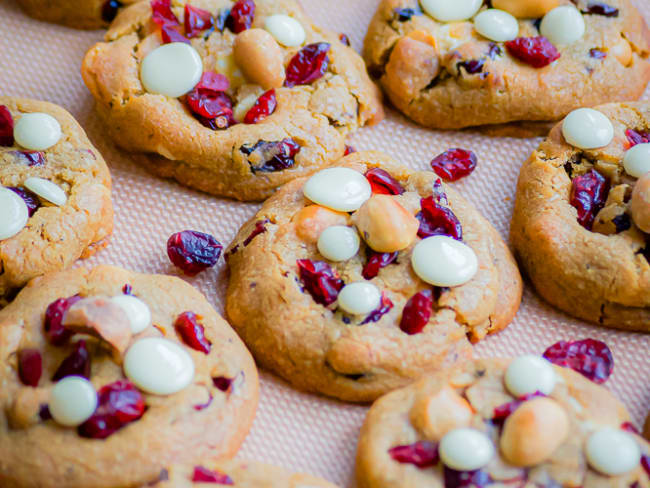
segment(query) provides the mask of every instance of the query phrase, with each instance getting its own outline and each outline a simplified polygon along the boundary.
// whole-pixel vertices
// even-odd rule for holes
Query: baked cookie
[[[125,149],[139,154],[137,160],[158,176],[173,178],[184,184],[209,193],[245,200],[259,200],[267,197],[279,186],[294,178],[307,175],[333,162],[345,153],[345,134],[367,123],[381,120],[382,109],[377,90],[366,74],[362,59],[334,34],[314,26],[294,0],[239,0],[235,3],[225,0],[207,0],[193,4],[182,1],[154,0],[137,3],[121,12],[108,31],[105,42],[97,44],[86,55],[82,70],[86,84],[96,99],[99,113],[106,121],[109,134]]]
[[[37,276],[69,267],[76,259],[87,257],[107,245],[113,226],[113,211],[111,199],[111,177],[102,156],[87,138],[85,132],[69,113],[60,107],[50,103],[20,98],[0,96],[0,210],[0,307],[4,304],[29,280]]]
[[[611,102],[639,99],[650,79],[649,42],[650,36],[642,17],[629,0],[609,0],[602,2],[587,0],[494,0],[489,10],[482,0],[382,0],[367,32],[363,54],[370,71],[379,81],[391,102],[408,117],[429,128],[455,129],[486,124],[499,124],[514,121],[556,121],[575,108]]]
[[[369,402],[383,393],[402,386],[427,373],[470,358],[473,343],[505,327],[512,320],[521,300],[522,283],[513,257],[495,229],[461,196],[441,183],[432,172],[412,172],[381,152],[358,152],[339,160],[339,165],[288,183],[263,205],[260,211],[241,229],[225,253],[231,274],[225,303],[229,319],[261,365],[272,370],[303,390],[318,392],[348,401]]]
[[[608,327],[650,332],[650,250],[648,246],[650,229],[650,175],[646,174],[650,169],[650,104],[646,102],[602,105],[593,109],[577,109],[555,127],[523,166],[520,173],[511,229],[511,239],[517,256],[539,294],[550,303],[571,315]]]
[[[194,288],[176,277],[139,274],[106,265],[90,269],[76,269],[48,275],[31,281],[10,305],[0,312],[0,468],[0,484],[3,488],[50,487],[107,488],[137,486],[157,478],[164,467],[208,456],[233,456],[243,441],[253,421],[258,399],[258,379],[253,359],[232,329]]]
[[[553,365],[541,357],[531,355],[511,359],[493,358],[470,361],[458,368],[441,371],[383,397],[372,406],[362,427],[357,454],[357,480],[359,488],[479,487],[525,486],[530,487],[650,487],[650,444],[631,428],[625,406],[607,390],[573,370]]]
[[[18,0],[18,3],[28,15],[39,20],[56,23],[79,29],[95,29],[106,27],[116,16],[120,8],[137,0]]]

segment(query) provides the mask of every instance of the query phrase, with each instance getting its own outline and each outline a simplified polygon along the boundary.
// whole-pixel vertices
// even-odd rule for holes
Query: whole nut
[[[363,204],[353,216],[352,220],[364,240],[370,248],[377,252],[395,252],[406,248],[415,240],[420,222],[390,195],[375,194]]]
[[[650,172],[640,177],[637,181],[632,192],[630,203],[630,210],[632,218],[636,226],[645,233],[650,233]]]
[[[560,4],[559,0],[493,0],[492,3],[493,8],[503,10],[518,18],[538,18],[542,17],[548,12]]]
[[[633,58],[633,54],[632,49],[629,42],[625,39],[621,38],[618,42],[611,47],[610,51],[619,62],[624,66],[629,66],[632,62]]]
[[[302,239],[310,243],[316,243],[320,235],[326,228],[337,225],[348,225],[349,216],[345,213],[334,211],[318,205],[309,205],[298,212],[293,219],[295,226],[296,234]]]
[[[563,407],[555,401],[546,397],[540,397],[525,402],[520,406],[506,419],[500,441],[501,452],[506,460],[513,465],[523,467],[536,465],[548,459],[559,446],[565,441],[569,431],[569,419]]]
[[[457,393],[455,389],[445,386],[432,396],[423,396],[416,401],[410,413],[411,421],[418,431],[422,432],[427,440],[439,441],[445,434],[454,429],[469,426],[474,412],[468,402]]]
[[[243,31],[236,36],[233,48],[235,60],[247,79],[254,83],[261,85],[266,90],[281,87],[285,80],[285,69],[283,63],[283,51],[271,34],[262,29],[255,28]]]

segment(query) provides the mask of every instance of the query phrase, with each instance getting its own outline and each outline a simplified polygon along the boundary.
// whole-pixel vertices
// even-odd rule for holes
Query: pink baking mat
[[[84,264],[110,263],[143,272],[177,274],[166,256],[166,240],[171,233],[189,228],[211,233],[226,245],[233,238],[239,226],[257,210],[258,205],[237,203],[208,196],[150,176],[108,140],[93,110],[93,101],[78,73],[85,50],[102,38],[102,31],[84,32],[38,22],[24,16],[12,0],[0,0],[0,93],[46,100],[62,105],[77,118],[110,166],[113,177],[113,200],[115,208],[115,231],[110,245]],[[353,486],[353,470],[357,435],[367,407],[352,406],[297,392],[268,373],[262,373],[261,401],[254,426],[239,455],[319,475],[343,486]],[[379,149],[390,153],[410,167],[424,170],[431,158],[449,147],[459,146],[473,149],[480,159],[477,171],[456,186],[495,226],[503,236],[507,236],[519,166],[538,143],[539,139],[490,138],[470,132],[435,132],[419,128],[389,109],[387,119],[378,126],[361,130],[350,139],[356,149]],[[613,351],[616,362],[615,372],[606,385],[628,406],[638,426],[650,408],[650,335],[616,332],[586,325],[554,310],[545,304],[527,286],[521,308],[513,323],[505,331],[482,342],[475,350],[481,356],[539,353],[556,340],[592,337],[606,341]],[[306,11],[324,27],[348,34],[355,48],[359,49],[365,32],[378,0],[302,0]],[[226,277],[223,259],[217,268],[188,281],[201,290],[219,311],[223,311]],[[636,0],[646,19],[650,20],[650,0]]]

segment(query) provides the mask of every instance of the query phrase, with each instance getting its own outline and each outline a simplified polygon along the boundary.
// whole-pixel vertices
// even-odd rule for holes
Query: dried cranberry
[[[226,392],[229,390],[233,382],[233,380],[234,379],[221,376],[219,377],[214,377],[212,378],[213,384],[215,387],[221,391]]]
[[[429,196],[421,200],[421,211],[416,216],[420,222],[420,226],[418,230],[418,236],[424,238],[436,235],[446,235],[458,240],[462,240],[462,226],[452,210],[437,203],[434,196]]]
[[[210,470],[202,466],[195,466],[194,469],[191,481],[197,483],[212,483],[224,485],[233,485],[234,483],[231,477],[228,476],[228,475],[215,470]]]
[[[161,27],[161,37],[164,44],[175,42],[180,42],[188,44],[191,44],[190,40],[185,37],[180,31],[178,26],[170,24],[163,24]]]
[[[395,195],[400,195],[405,191],[401,184],[386,171],[380,168],[373,168],[368,170],[365,175],[371,186],[373,193]]]
[[[345,156],[357,152],[355,148],[354,147],[349,145],[345,145],[344,157]]]
[[[209,407],[213,401],[213,396],[211,392],[208,392],[209,396],[207,402],[202,404],[198,404],[193,406],[194,410],[199,411],[203,410]]]
[[[343,288],[344,282],[330,266],[329,264],[323,261],[314,261],[307,259],[298,259],[297,263],[299,270],[299,275],[305,287],[316,303],[326,306],[335,302],[341,289]]]
[[[195,37],[201,31],[211,28],[213,24],[211,12],[186,4],[184,14],[184,21],[185,35],[191,38]]]
[[[239,33],[250,28],[252,25],[254,19],[255,9],[255,4],[253,0],[238,0],[233,6],[227,19],[226,22],[227,27],[235,33]]]
[[[326,72],[329,62],[328,53],[331,47],[329,43],[314,43],[306,46],[293,56],[286,69],[286,75],[285,86],[290,87],[301,85],[309,84],[321,78]]]
[[[52,381],[58,381],[68,376],[80,376],[90,380],[91,364],[91,360],[90,355],[87,349],[85,340],[79,340],[75,345],[74,351],[64,359],[52,377]]]
[[[471,151],[459,148],[454,148],[448,150],[437,156],[430,163],[432,168],[436,174],[446,181],[456,181],[470,174],[476,168],[477,160],[476,154]]]
[[[428,323],[433,309],[433,292],[429,289],[425,289],[415,294],[409,299],[404,307],[399,327],[404,332],[410,335],[420,333]]]
[[[616,230],[616,234],[624,231],[630,229],[632,224],[630,216],[624,213],[616,216],[612,218],[612,222],[615,226]]]
[[[362,275],[365,279],[369,280],[377,276],[380,269],[385,267],[394,262],[398,256],[398,252],[388,253],[380,253],[372,251],[369,251],[370,253],[367,261],[362,271]]]
[[[246,114],[243,121],[247,124],[255,124],[265,119],[274,112],[277,106],[277,102],[275,93],[275,89],[270,89],[260,96]]]
[[[605,382],[613,372],[614,364],[614,360],[611,351],[604,342],[589,338],[575,341],[560,341],[551,346],[544,352],[543,357],[557,365],[573,369],[594,382],[601,384]]]
[[[243,241],[243,246],[245,247],[249,245],[250,243],[256,236],[266,232],[266,228],[265,225],[270,222],[268,219],[264,219],[256,221],[255,226],[253,230],[249,236]]]
[[[171,235],[167,243],[167,252],[169,257],[173,264],[181,269],[187,276],[193,276],[206,269],[215,265],[219,258],[223,247],[219,241],[209,234],[190,230],[186,230]]]
[[[37,209],[41,206],[40,201],[36,195],[25,188],[7,187],[7,188],[20,196],[23,200],[27,206],[28,212],[29,217],[33,216]]]
[[[618,17],[619,13],[619,9],[605,3],[599,2],[588,2],[587,9],[582,11],[583,14],[595,14],[610,17]]]
[[[523,62],[537,68],[542,68],[559,59],[561,55],[554,45],[544,36],[539,36],[535,37],[520,37],[505,43],[506,48],[510,55]]]
[[[380,320],[382,316],[389,312],[392,309],[393,305],[392,301],[383,293],[382,294],[381,301],[379,306],[374,310],[362,321],[360,325],[363,325],[372,322],[376,322]]]
[[[394,8],[394,14],[397,21],[404,22],[410,20],[414,16],[419,16],[423,14],[419,8]]]
[[[609,183],[601,174],[594,169],[592,169],[583,175],[575,177],[572,181],[572,188],[570,198],[570,204],[577,209],[578,221],[585,229],[591,230],[596,215],[600,209],[604,206],[609,190]]]
[[[339,36],[339,40],[345,45],[349,47],[350,45],[351,47],[351,43],[348,36],[346,34],[342,33]]]
[[[12,146],[14,143],[14,138],[13,134],[14,124],[13,118],[8,108],[4,105],[0,105],[0,146]]]
[[[603,59],[607,57],[607,53],[597,48],[591,48],[589,52],[590,57],[594,58],[595,59]]]
[[[37,386],[42,374],[42,357],[39,350],[35,349],[23,349],[18,351],[17,355],[18,363],[18,374],[21,381],[24,385],[35,387]]]
[[[292,167],[295,163],[295,157],[302,147],[291,138],[286,138],[280,141],[258,141],[254,146],[244,145],[239,149],[248,156],[258,152],[259,156],[254,158],[255,161],[262,161],[263,165],[253,165],[249,157],[249,164],[251,164],[251,169],[254,173],[258,171],[267,172],[281,171]]]
[[[460,68],[462,68],[469,74],[476,74],[482,72],[485,61],[484,59],[471,59],[473,60],[468,60],[457,63],[457,68],[460,75]]]
[[[462,488],[466,487],[479,488],[486,486],[493,481],[487,472],[481,470],[467,471],[457,471],[445,466],[444,469],[444,480],[445,488]]]
[[[122,289],[123,294],[128,295],[132,295],[132,286],[129,284],[125,284]]]
[[[26,164],[30,167],[39,166],[43,166],[45,163],[45,156],[43,152],[37,151],[13,151],[12,153],[19,159],[21,163]]]
[[[631,146],[634,146],[638,144],[645,143],[650,143],[650,131],[638,131],[631,129],[626,129],[626,136]]]
[[[186,345],[196,350],[209,354],[211,347],[211,342],[204,336],[204,326],[198,322],[199,319],[195,313],[190,311],[187,311],[180,314],[175,321],[175,328],[177,332],[181,337]]]
[[[117,14],[120,7],[122,7],[122,3],[117,0],[106,0],[102,7],[101,14],[102,20],[108,23],[112,22],[115,18]]]
[[[207,71],[202,74],[201,79],[194,89],[187,94],[186,99],[187,105],[201,123],[206,126],[214,129],[219,128],[226,128],[235,123],[233,115],[232,102],[230,98],[225,92],[229,86],[229,81],[224,75],[211,71]]]
[[[41,404],[39,407],[39,417],[42,421],[46,421],[52,419],[52,417],[51,413],[47,404]]]
[[[145,404],[143,396],[137,388],[127,380],[121,380],[107,385],[101,388],[98,393],[98,407],[90,418],[78,427],[78,435],[95,439],[103,439],[111,435],[126,425],[142,417],[145,411]]]
[[[526,394],[521,396],[515,400],[506,403],[498,406],[494,408],[492,420],[498,423],[502,422],[509,416],[523,403],[533,398],[541,396],[546,396],[542,393],[538,391],[530,394]]]
[[[648,477],[650,477],[650,455],[642,454],[641,459],[641,464]]]
[[[63,317],[65,313],[72,305],[81,300],[80,296],[76,295],[66,298],[60,298],[50,304],[47,308],[45,314],[44,329],[47,340],[52,344],[58,346],[65,344],[73,334],[62,325]]]
[[[171,0],[151,0],[150,4],[152,11],[152,18],[154,22],[161,26],[167,24],[176,25],[180,24],[177,18],[171,9]]]
[[[630,422],[623,422],[620,427],[623,430],[625,430],[631,433],[639,435],[640,433],[638,429]]]
[[[400,463],[412,464],[420,468],[424,468],[433,466],[437,464],[439,460],[438,447],[436,443],[428,441],[419,441],[412,444],[393,447],[388,452],[392,459]]]

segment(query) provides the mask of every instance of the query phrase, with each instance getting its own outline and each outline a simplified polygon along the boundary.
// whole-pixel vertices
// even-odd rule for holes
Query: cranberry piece
[[[335,302],[341,289],[343,288],[344,284],[343,280],[339,278],[338,273],[331,268],[329,264],[323,261],[314,261],[307,259],[298,259],[297,263],[299,270],[299,276],[305,287],[316,303],[327,306]]]
[[[260,96],[246,114],[244,118],[244,123],[249,124],[255,124],[265,119],[274,112],[277,106],[277,102],[275,93],[275,89],[270,89]]]
[[[521,396],[517,399],[498,406],[494,408],[492,420],[500,423],[504,421],[509,416],[524,402],[536,397],[545,396],[542,392],[537,391],[530,394],[526,394]]]
[[[266,228],[265,225],[270,222],[267,218],[262,220],[258,220],[255,224],[255,227],[251,233],[243,242],[244,247],[248,246],[250,243],[256,236],[266,232]]]
[[[445,488],[462,488],[466,487],[481,488],[486,486],[493,481],[487,472],[481,470],[467,471],[457,471],[445,466],[444,469],[444,480]]]
[[[351,44],[349,37],[346,34],[342,33],[339,36],[340,41],[345,45],[349,47]]]
[[[7,187],[7,188],[20,196],[24,201],[27,207],[29,217],[33,216],[37,209],[41,206],[40,201],[36,195],[25,188]]]
[[[152,11],[152,18],[154,22],[161,26],[168,24],[175,25],[179,25],[179,21],[171,9],[171,0],[151,0],[150,4]]]
[[[372,322],[376,322],[380,320],[382,316],[389,312],[392,309],[393,305],[392,301],[383,293],[382,294],[381,301],[379,306],[368,315],[365,319],[360,325],[363,325]]]
[[[250,166],[253,172],[261,171],[264,172],[270,172],[279,171],[290,168],[295,164],[295,156],[301,149],[300,145],[290,138],[286,138],[281,141],[259,141],[253,146],[244,145],[239,149],[246,155],[250,155],[255,152],[260,152],[260,160],[265,162],[262,166]]]
[[[98,393],[98,406],[92,416],[77,429],[80,436],[96,439],[105,439],[126,425],[142,417],[145,411],[145,404],[143,396],[133,384],[125,380],[120,380],[102,387]]]
[[[462,68],[469,74],[476,74],[482,72],[485,63],[484,59],[475,59],[471,60],[463,61],[456,64],[460,75],[460,68]]]
[[[37,386],[42,374],[42,357],[39,350],[35,349],[23,349],[18,351],[17,355],[18,363],[18,374],[21,381],[24,385],[35,387]]]
[[[462,227],[459,221],[451,209],[440,205],[435,201],[436,197],[430,196],[421,200],[421,211],[416,216],[420,222],[420,226],[418,230],[418,236],[424,238],[436,235],[446,235],[458,240],[462,240]]]
[[[614,364],[614,360],[611,351],[604,342],[589,338],[587,339],[572,341],[560,341],[551,346],[544,352],[543,357],[557,365],[573,369],[594,382],[601,384],[605,382],[613,372]]]
[[[132,288],[130,284],[125,284],[122,289],[123,294],[128,295],[133,295],[132,290]]]
[[[477,158],[475,154],[471,151],[459,148],[454,148],[446,151],[434,158],[430,164],[435,173],[445,181],[456,181],[470,174],[476,168]]]
[[[433,309],[433,292],[429,289],[425,289],[415,294],[409,299],[404,307],[399,327],[404,332],[410,335],[420,333],[428,323]]]
[[[186,95],[186,102],[191,111],[196,115],[198,120],[204,125],[211,128],[226,128],[235,123],[233,116],[232,101],[225,92],[229,86],[229,81],[224,75],[211,71],[207,71],[202,74],[201,79],[191,92]]]
[[[101,14],[102,20],[108,23],[112,22],[116,17],[120,7],[122,7],[122,3],[117,0],[107,0],[102,7]]]
[[[52,419],[52,417],[51,413],[47,404],[41,404],[39,407],[39,417],[42,421],[46,421]]]
[[[66,298],[60,298],[50,304],[47,308],[45,314],[44,329],[47,340],[52,344],[56,346],[60,346],[66,343],[73,334],[73,333],[65,328],[62,324],[63,317],[65,313],[72,305],[81,300],[80,296],[77,295]]]
[[[173,264],[178,267],[188,276],[194,276],[200,272],[216,264],[221,253],[223,247],[219,241],[209,234],[190,230],[186,230],[171,235],[167,243],[167,252],[170,259]]]
[[[596,215],[600,209],[604,206],[609,190],[609,183],[601,174],[594,169],[592,169],[583,175],[575,177],[572,182],[572,188],[570,198],[570,204],[577,209],[578,217],[578,223],[588,230],[591,230]]]
[[[163,24],[161,27],[161,37],[164,44],[175,42],[180,42],[188,44],[191,44],[190,40],[188,39],[180,32],[179,27],[171,24]]]
[[[380,253],[372,251],[362,271],[362,275],[365,279],[369,280],[377,276],[380,269],[385,267],[394,262],[398,256],[398,252],[388,253]]]
[[[329,62],[328,53],[331,47],[329,43],[314,43],[306,46],[293,56],[286,69],[286,77],[285,86],[290,87],[301,85],[309,84],[321,78],[326,72]]]
[[[395,195],[400,195],[405,191],[401,184],[386,171],[380,168],[373,168],[368,170],[365,175],[371,186],[373,193]]]
[[[650,143],[650,131],[638,131],[631,129],[626,129],[626,136],[631,146],[643,143]]]
[[[650,476],[650,455],[642,454],[641,459],[641,464],[646,473],[649,478]]]
[[[391,448],[388,452],[392,459],[400,463],[412,464],[420,468],[424,468],[433,466],[437,464],[439,460],[438,447],[436,443],[428,441],[419,441],[409,445],[402,445]]]
[[[394,13],[395,19],[401,22],[405,22],[409,20],[414,16],[422,15],[422,11],[418,8],[395,8]]]
[[[74,351],[64,359],[52,377],[52,381],[58,381],[68,376],[80,376],[90,380],[91,362],[90,354],[87,349],[85,340],[79,340],[75,345]]]
[[[595,59],[603,59],[607,57],[607,54],[601,50],[597,48],[591,48],[589,52],[590,57],[594,58]]]
[[[14,124],[13,118],[8,108],[4,105],[0,105],[0,146],[12,146],[14,142],[13,132]]]
[[[195,466],[194,469],[191,481],[201,483],[212,483],[224,485],[233,485],[234,483],[231,477],[228,476],[228,475],[215,470],[210,470],[202,466]]]
[[[544,36],[538,36],[536,37],[520,37],[510,41],[505,42],[506,49],[510,55],[519,60],[536,68],[542,68],[559,59],[561,55],[554,45]]]
[[[13,151],[12,153],[19,159],[21,163],[26,164],[31,167],[36,166],[43,166],[45,163],[45,157],[44,153],[37,151]]]
[[[221,376],[220,377],[216,377],[212,378],[214,386],[221,391],[226,392],[230,389],[234,379]]]
[[[353,146],[347,145],[345,147],[344,156],[346,156],[355,152],[357,152],[357,151]]]
[[[195,313],[190,311],[186,311],[179,315],[175,322],[175,328],[185,344],[196,350],[209,354],[211,347],[211,342],[204,336],[204,326],[198,322],[199,319]]]
[[[620,427],[620,428],[629,432],[635,434],[639,435],[640,433],[638,429],[630,422],[623,422]]]
[[[583,14],[593,14],[600,15],[608,17],[618,17],[619,13],[619,9],[605,3],[599,2],[588,2],[587,9],[582,11]]]
[[[186,4],[184,14],[184,21],[185,35],[190,38],[194,37],[201,31],[211,28],[213,24],[211,12]]]
[[[253,0],[238,0],[233,6],[227,19],[226,22],[227,27],[235,33],[239,33],[250,28],[252,25],[254,19],[255,9],[255,4]]]

